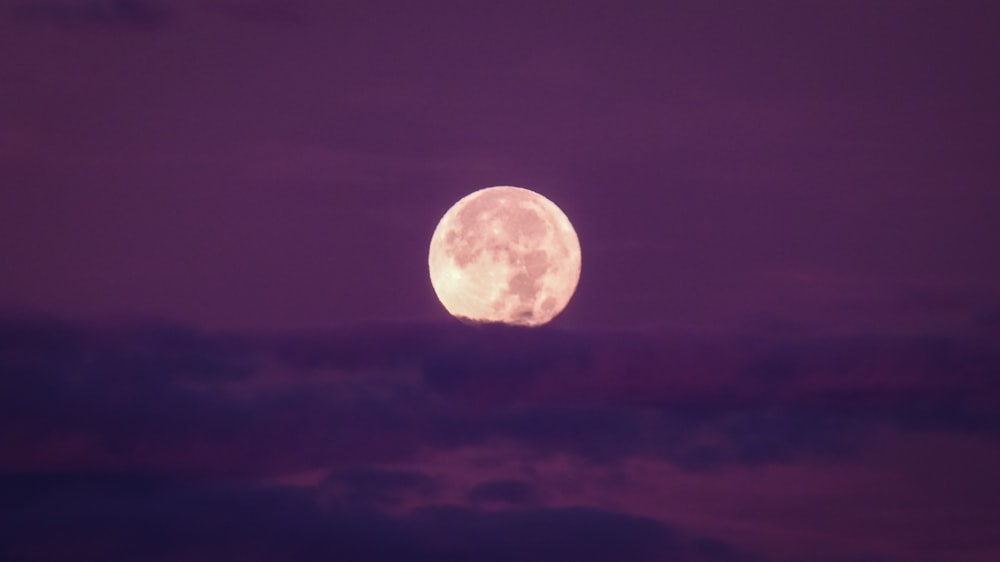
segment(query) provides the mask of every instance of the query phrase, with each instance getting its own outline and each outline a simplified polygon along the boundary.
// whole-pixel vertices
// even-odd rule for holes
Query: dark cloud
[[[434,508],[415,513],[413,520],[424,536],[433,536],[458,560],[499,561],[516,559],[542,562],[560,560],[604,561],[616,559],[693,561],[752,560],[757,559],[734,549],[705,548],[705,544],[685,537],[683,533],[650,519],[626,516],[601,510],[580,508],[524,510],[508,510],[480,512],[454,508]]]
[[[996,438],[1000,426],[999,354],[991,346],[945,338],[758,339],[658,334],[611,334],[415,326],[375,327],[310,336],[264,337],[204,334],[177,326],[148,324],[95,329],[58,322],[8,322],[0,325],[0,356],[6,376],[0,381],[0,421],[13,430],[0,435],[12,453],[4,466],[24,470],[67,458],[79,469],[104,469],[154,465],[168,471],[264,474],[413,459],[422,451],[472,446],[503,438],[539,454],[566,453],[597,463],[614,463],[633,456],[667,460],[690,471],[794,462],[799,459],[834,459],[853,454],[881,427],[915,431],[946,430]]]
[[[520,480],[491,480],[493,481],[482,482],[470,489],[467,496],[472,503],[495,503],[519,506],[535,504],[539,501],[539,493],[535,486],[528,482]]]
[[[432,498],[437,490],[437,484],[433,478],[415,471],[386,470],[367,468],[355,468],[337,471],[329,475],[320,486],[320,493],[324,501],[353,509],[366,509],[371,508],[382,509],[400,506],[409,495],[424,500]]]
[[[479,384],[488,384],[500,379],[506,387],[517,387],[524,382],[564,370],[575,372],[586,369],[594,348],[594,341],[583,335],[563,332],[542,328],[529,329],[496,325],[479,325],[463,331],[457,331],[427,350],[422,365],[429,385],[439,392],[462,394],[463,389],[469,389]]]
[[[657,560],[666,554],[674,559],[724,562],[750,559],[734,549],[706,548],[704,539],[692,538],[653,520],[593,509],[543,509],[494,512],[452,507],[427,507],[402,515],[389,515],[342,506],[324,507],[311,488],[298,488],[193,482],[181,487],[166,487],[144,476],[56,473],[32,476],[0,475],[0,490],[15,490],[22,498],[33,492],[40,501],[0,506],[0,555],[9,560],[29,559],[41,562],[68,560],[126,561],[147,559],[176,560],[233,558],[299,560],[336,559],[378,562],[402,560],[498,561],[503,560],[558,561]],[[394,484],[415,482],[409,476],[380,474],[373,479]],[[346,477],[370,481],[372,475]],[[86,498],[71,492],[84,489]]]
[[[12,10],[14,17],[26,22],[47,23],[63,26],[84,26],[91,25],[151,30],[164,26],[173,14],[167,5],[153,0],[29,0],[16,3]]]
[[[0,475],[0,489],[9,509],[23,509],[34,507],[53,505],[64,505],[68,503],[93,500],[112,501],[165,493],[177,487],[178,481],[151,473],[119,472],[64,472],[42,471],[41,472],[11,473]]]
[[[523,331],[434,325],[370,327],[308,335],[207,334],[181,326],[145,322],[89,326],[52,319],[19,317],[0,321],[0,495],[8,499],[2,511],[4,559],[111,560],[284,556],[292,560],[326,557],[379,561],[406,557],[442,560],[607,560],[614,551],[631,560],[748,560],[727,544],[691,537],[656,522],[602,511],[544,509],[576,493],[572,480],[560,485],[532,467],[537,460],[596,468],[606,475],[585,485],[589,493],[611,493],[637,485],[627,467],[651,463],[698,482],[747,469],[790,469],[866,462],[872,440],[886,433],[955,442],[956,455],[973,454],[1000,438],[999,352],[983,340],[930,337],[770,338],[680,334]],[[497,446],[508,447],[502,461],[485,457],[477,466],[420,464]],[[305,474],[299,489],[274,486]]]

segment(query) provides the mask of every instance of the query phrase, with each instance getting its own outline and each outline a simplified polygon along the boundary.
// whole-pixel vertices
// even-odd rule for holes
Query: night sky
[[[0,559],[13,561],[190,562],[212,561],[479,562],[996,562],[1000,556],[1000,16],[993,0],[788,0],[449,2],[272,0],[5,0],[0,3]],[[584,264],[575,298],[551,324],[537,329],[469,325],[447,315],[431,288],[426,255],[436,222],[461,196],[494,184],[529,187],[560,205],[579,234]]]

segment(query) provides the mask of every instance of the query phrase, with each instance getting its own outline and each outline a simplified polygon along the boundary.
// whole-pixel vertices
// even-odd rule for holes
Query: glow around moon
[[[499,186],[486,188],[470,194],[453,205],[441,219],[432,237],[428,260],[432,285],[442,305],[453,316],[478,322],[501,323],[526,326],[537,326],[547,323],[565,308],[575,291],[581,271],[581,251],[577,235],[566,215],[551,201],[537,193],[519,187]]]

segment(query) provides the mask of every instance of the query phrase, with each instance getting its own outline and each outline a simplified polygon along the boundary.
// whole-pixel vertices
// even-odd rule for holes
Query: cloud
[[[0,437],[15,452],[3,466],[20,471],[70,459],[81,469],[121,469],[150,464],[166,470],[269,474],[413,459],[422,451],[474,446],[501,439],[538,454],[567,453],[592,462],[613,463],[635,456],[667,460],[691,471],[848,457],[883,427],[917,431],[946,430],[997,438],[1000,431],[1000,354],[992,347],[946,338],[917,338],[775,339],[657,334],[634,335],[417,326],[373,327],[309,336],[207,335],[180,326],[148,324],[99,328],[45,321],[0,323],[0,356],[6,375],[0,382],[0,421],[19,430]]]
[[[540,498],[537,490],[531,483],[519,480],[494,480],[479,483],[468,491],[468,498],[470,502],[487,504],[530,505],[537,503]]]
[[[524,510],[507,510],[483,512],[457,508],[432,508],[414,513],[413,520],[424,536],[433,536],[436,542],[458,559],[483,561],[526,560],[542,562],[563,560],[602,561],[618,559],[639,560],[695,560],[712,561],[756,559],[733,548],[727,549],[686,537],[680,532],[651,519],[630,516],[596,509],[576,508]]]
[[[445,506],[424,507],[407,514],[394,515],[321,505],[312,489],[190,482],[185,486],[165,487],[141,475],[54,473],[31,476],[0,476],[0,489],[25,496],[25,481],[40,500],[28,506],[5,504],[1,509],[0,554],[6,559],[30,559],[42,562],[89,560],[119,561],[140,559],[193,560],[219,558],[303,560],[344,559],[377,562],[405,559],[489,561],[510,560],[547,561],[603,561],[620,557],[641,561],[672,554],[674,560],[731,561],[748,559],[733,549],[707,548],[704,539],[691,538],[654,520],[595,509],[541,509],[492,512]],[[87,490],[89,497],[70,494],[74,490]],[[394,482],[409,481],[395,476],[388,478]]]
[[[699,505],[683,529],[695,529],[720,501],[776,530],[788,525],[783,505],[812,514],[808,521],[826,521],[821,509],[789,497],[782,485],[831,487],[830,478],[859,483],[895,506],[917,492],[976,521],[973,490],[950,492],[941,475],[981,487],[989,481],[963,465],[1000,440],[1000,352],[987,338],[856,336],[852,337],[535,331],[444,325],[358,326],[324,333],[271,335],[205,333],[183,326],[151,322],[86,325],[49,318],[8,316],[0,322],[0,492],[10,499],[8,510],[29,513],[27,534],[13,558],[59,559],[67,554],[39,548],[46,528],[73,552],[93,547],[96,559],[137,559],[154,551],[150,543],[191,545],[181,556],[248,557],[278,550],[303,559],[326,553],[378,561],[411,553],[439,558],[499,560],[491,551],[521,559],[581,556],[532,534],[533,524],[568,535],[553,519],[565,519],[576,533],[606,533],[609,545],[644,544],[631,559],[657,559],[648,552],[675,552],[679,560],[741,560],[713,542],[689,537],[740,538],[740,512],[722,517],[735,527],[706,525],[683,534],[669,526]],[[239,533],[210,521],[175,522],[190,510],[233,518],[239,504],[250,510],[305,513],[276,520],[257,513],[234,524],[253,536],[258,526],[303,525],[305,535],[262,535],[253,548],[229,538]],[[911,456],[929,446],[951,452],[957,472],[942,465],[924,478]],[[316,537],[328,524],[367,537],[328,544]],[[92,520],[137,531],[137,545],[90,527]],[[611,512],[654,515],[660,523],[619,518]],[[524,536],[518,547],[501,542],[506,532]],[[767,488],[747,492],[736,475]],[[580,540],[584,552],[602,552],[602,545]],[[945,542],[958,535],[946,529],[935,535]],[[782,474],[797,475],[798,483],[771,479]],[[210,545],[197,542],[199,536],[223,537]],[[806,522],[788,532],[811,533]],[[159,525],[176,534],[157,535]],[[66,520],[45,519],[58,511]]]
[[[168,492],[177,487],[177,481],[150,473],[74,471],[62,472],[45,471],[25,473],[6,473],[0,476],[0,489],[9,502],[8,507],[22,509],[42,505],[71,503],[83,500],[99,499],[105,501],[112,501]]]
[[[152,0],[32,0],[15,3],[12,12],[15,18],[26,22],[51,24],[70,27],[85,26],[119,27],[143,30],[152,30],[164,27],[173,13],[165,4]]]
[[[324,501],[352,509],[382,509],[399,507],[410,494],[425,500],[432,498],[437,490],[437,483],[430,476],[414,471],[390,470],[367,468],[356,468],[336,471],[327,476],[320,486],[320,494]]]

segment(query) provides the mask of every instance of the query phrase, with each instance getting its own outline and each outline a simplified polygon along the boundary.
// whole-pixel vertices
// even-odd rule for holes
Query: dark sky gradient
[[[996,562],[1000,555],[1000,184],[1000,10],[995,2],[906,0],[630,2],[323,2],[316,0],[8,0],[0,12],[0,559],[51,561],[301,561]],[[436,300],[425,268],[431,232],[446,208],[474,189],[502,184],[533,188],[556,202],[575,224],[584,253],[577,296],[552,325],[534,331],[469,326],[452,320]]]

